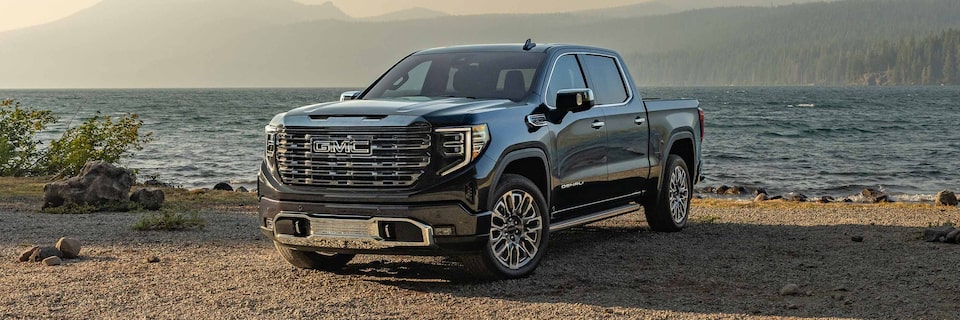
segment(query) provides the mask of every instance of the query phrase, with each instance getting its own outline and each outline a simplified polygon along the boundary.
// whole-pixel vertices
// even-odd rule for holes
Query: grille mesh
[[[423,173],[430,162],[431,128],[425,124],[416,124],[407,127],[286,127],[278,131],[277,164],[283,183],[291,185],[333,187],[405,187],[413,185]],[[357,152],[353,155],[348,151],[314,152],[313,147],[314,142],[323,144],[331,141],[341,144],[345,141],[369,141],[370,152]],[[368,148],[365,144],[361,148]]]

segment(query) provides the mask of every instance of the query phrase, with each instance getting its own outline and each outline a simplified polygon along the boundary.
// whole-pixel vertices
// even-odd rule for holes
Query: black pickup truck
[[[363,91],[344,92],[340,101],[306,106],[276,115],[265,129],[265,156],[258,176],[260,228],[286,260],[297,267],[327,270],[340,269],[357,254],[449,255],[459,257],[467,269],[482,277],[498,279],[523,277],[532,273],[543,257],[552,232],[643,209],[652,230],[674,232],[686,227],[694,184],[700,178],[703,113],[696,100],[642,100],[620,56],[612,50],[576,45],[528,43],[522,44],[456,46],[419,51],[404,58]]]

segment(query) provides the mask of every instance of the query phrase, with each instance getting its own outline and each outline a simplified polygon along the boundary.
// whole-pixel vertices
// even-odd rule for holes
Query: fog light
[[[439,236],[451,236],[455,235],[455,227],[453,226],[436,226],[438,227],[434,227],[434,235]]]
[[[263,224],[266,229],[273,230],[274,228],[274,222],[272,218],[264,218],[263,220]]]

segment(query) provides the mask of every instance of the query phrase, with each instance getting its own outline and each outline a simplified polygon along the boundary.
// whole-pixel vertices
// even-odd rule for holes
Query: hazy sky
[[[334,4],[349,15],[356,17],[374,16],[413,7],[424,7],[452,14],[509,13],[532,13],[570,11],[595,8],[602,8],[644,2],[650,0],[595,0],[589,1],[573,0],[408,0],[332,0]],[[50,22],[67,16],[97,3],[102,0],[0,0],[0,31],[15,29]],[[295,0],[303,3],[316,4],[327,2],[329,0]]]

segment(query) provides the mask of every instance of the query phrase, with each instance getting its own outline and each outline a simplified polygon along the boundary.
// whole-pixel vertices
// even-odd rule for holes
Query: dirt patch
[[[553,235],[545,259],[535,275],[525,279],[489,283],[475,282],[455,260],[439,257],[360,256],[338,274],[295,269],[284,262],[258,230],[253,208],[201,214],[208,221],[205,230],[175,232],[133,231],[137,213],[100,213],[85,215],[54,215],[5,210],[0,215],[0,288],[0,318],[441,318],[804,318],[955,318],[960,307],[960,284],[956,280],[960,267],[960,245],[929,243],[919,240],[923,227],[960,219],[960,210],[954,208],[865,206],[814,206],[776,208],[729,205],[693,208],[693,225],[679,234],[651,233],[639,212]],[[51,245],[62,235],[83,241],[82,257],[53,267],[15,261],[26,245]],[[787,284],[799,285],[800,295],[781,296],[779,290]],[[153,264],[145,260],[154,255],[161,260]]]

